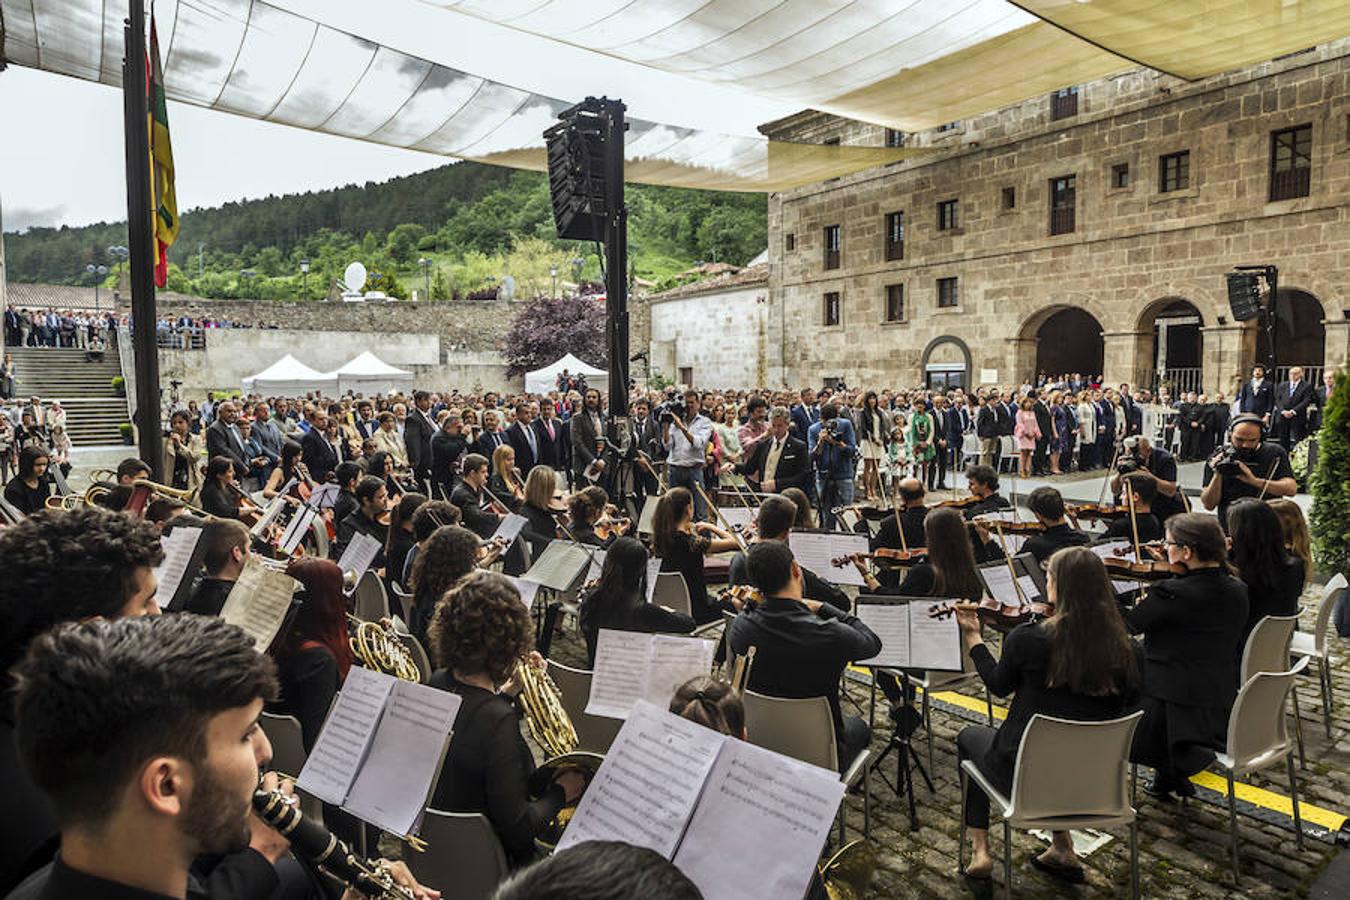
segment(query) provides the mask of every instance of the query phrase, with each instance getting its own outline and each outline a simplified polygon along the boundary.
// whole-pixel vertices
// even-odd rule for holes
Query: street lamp
[[[550,274],[552,281],[552,291],[551,296],[557,298],[557,278],[559,270],[557,264],[550,265]]]
[[[129,251],[126,246],[118,245],[114,245],[107,248],[107,252],[109,256],[117,261],[117,279],[120,286],[121,265],[129,258]]]
[[[431,259],[423,257],[418,259],[419,266],[423,269],[424,275],[424,283],[426,299],[429,301],[431,299],[429,286],[429,276],[430,268],[434,262]]]
[[[88,264],[86,267],[86,272],[95,277],[94,283],[95,289],[95,313],[99,312],[100,308],[99,297],[99,290],[101,281],[109,271],[107,267],[103,265]]]
[[[241,281],[246,284],[248,280],[255,279],[256,271],[251,269],[242,269],[239,274]],[[246,287],[241,286],[241,293],[246,295],[247,291]]]
[[[307,259],[301,259],[299,263],[301,274],[302,272],[302,297],[307,297],[307,276],[310,269],[310,261]]]

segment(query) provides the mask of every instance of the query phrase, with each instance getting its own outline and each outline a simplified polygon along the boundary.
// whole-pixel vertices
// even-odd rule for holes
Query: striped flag
[[[165,286],[167,277],[167,252],[179,234],[179,222],[174,181],[175,174],[168,122],[164,83],[155,20],[151,14],[148,71],[148,123],[151,153],[151,203],[155,244],[155,285],[161,288]]]

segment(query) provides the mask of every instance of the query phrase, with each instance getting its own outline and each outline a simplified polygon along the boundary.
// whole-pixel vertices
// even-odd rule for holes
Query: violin
[[[1138,581],[1156,581],[1183,574],[1187,571],[1184,566],[1153,557],[1149,559],[1137,560],[1129,559],[1129,548],[1117,548],[1111,556],[1103,559],[1103,563],[1110,575]],[[1141,544],[1141,548],[1146,549],[1153,553],[1161,551],[1163,544],[1159,541]]]
[[[953,616],[958,609],[974,609],[982,625],[988,625],[1000,631],[1007,631],[1020,625],[1041,620],[1053,614],[1053,607],[1046,603],[1032,602],[1020,607],[1000,603],[992,597],[985,597],[978,604],[965,601],[954,603],[944,603],[933,607],[929,612],[930,618],[941,619]]]
[[[935,503],[925,505],[925,509],[950,508],[963,509],[977,504],[983,500],[974,494],[968,496],[935,502]]]
[[[631,528],[632,522],[628,517],[615,517],[607,513],[598,518],[592,530],[601,541],[607,541],[612,537],[624,536]]]
[[[716,599],[719,604],[729,604],[738,610],[762,603],[764,598],[762,593],[752,585],[742,584],[725,587],[716,594]]]
[[[1066,515],[1076,519],[1099,520],[1111,520],[1129,515],[1129,508],[1124,505],[1117,506],[1109,504],[1065,504]]]
[[[913,565],[926,560],[926,548],[916,548],[905,550],[882,547],[868,553],[857,553],[842,557],[831,559],[832,566],[841,568],[855,562],[870,560],[879,561],[885,561],[895,566]]]
[[[480,568],[487,568],[497,561],[512,543],[503,537],[489,539],[480,545],[475,565]]]
[[[1005,534],[1032,534],[1043,533],[1047,527],[1037,520],[1006,521],[989,518],[982,516],[977,516],[972,520],[973,524],[983,525],[987,528],[993,527],[997,530],[1001,530]]]

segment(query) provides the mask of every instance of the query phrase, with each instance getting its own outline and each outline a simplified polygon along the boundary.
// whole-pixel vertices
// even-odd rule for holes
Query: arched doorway
[[[1152,306],[1157,311],[1146,310],[1140,324],[1140,331],[1152,329],[1152,347],[1149,358],[1151,362],[1152,389],[1156,391],[1164,383],[1169,384],[1172,396],[1178,396],[1186,392],[1204,393],[1203,366],[1203,351],[1201,329],[1204,323],[1198,308],[1185,299],[1168,298]]]
[[[1305,291],[1294,289],[1282,289],[1278,292],[1276,330],[1277,370],[1275,374],[1277,383],[1286,380],[1290,367],[1299,366],[1304,369],[1304,380],[1315,385],[1321,381],[1325,360],[1325,341],[1324,310],[1317,298]],[[1258,328],[1257,334],[1255,363],[1270,359],[1269,342],[1264,328]]]
[[[951,336],[942,336],[931,341],[925,349],[922,358],[922,366],[925,385],[928,389],[943,390],[959,387],[964,389],[970,385],[971,354],[968,347],[961,339]]]
[[[1102,337],[1103,327],[1093,315],[1078,307],[1065,307],[1052,312],[1036,327],[1034,319],[1026,328],[1027,336],[1036,339],[1036,374],[1043,372],[1052,377],[1068,373],[1080,373],[1093,379],[1103,373],[1104,345]]]

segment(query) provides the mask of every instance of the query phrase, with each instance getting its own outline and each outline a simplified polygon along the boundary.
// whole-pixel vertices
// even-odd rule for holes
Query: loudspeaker
[[[604,168],[605,143],[602,118],[579,110],[545,132],[550,192],[558,237],[566,239],[597,241],[603,238],[605,220],[608,213]]]
[[[1245,321],[1259,317],[1262,311],[1261,293],[1258,276],[1246,273],[1230,273],[1226,276],[1230,307],[1235,321]]]

